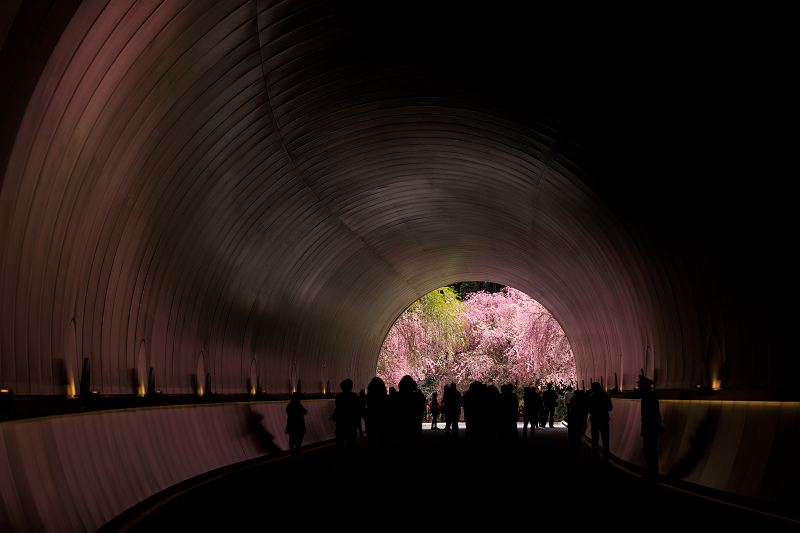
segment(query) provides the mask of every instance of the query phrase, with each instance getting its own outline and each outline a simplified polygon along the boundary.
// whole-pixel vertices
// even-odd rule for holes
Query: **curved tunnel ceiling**
[[[0,384],[22,395],[63,394],[69,350],[91,359],[94,388],[105,394],[133,394],[140,346],[164,393],[192,393],[200,353],[219,393],[246,392],[253,357],[267,392],[285,392],[296,375],[309,389],[350,376],[359,384],[372,376],[384,334],[407,304],[438,286],[464,280],[490,280],[520,288],[552,310],[572,342],[580,379],[618,374],[629,389],[641,367],[664,388],[694,387],[706,372],[729,387],[786,387],[790,363],[778,355],[770,324],[757,310],[770,304],[774,290],[757,286],[759,276],[748,262],[730,262],[733,229],[727,227],[709,242],[717,226],[706,223],[703,199],[682,188],[698,179],[693,173],[663,183],[663,161],[635,151],[645,143],[630,119],[641,100],[592,85],[597,55],[564,65],[513,40],[497,41],[503,30],[478,34],[451,21],[447,12],[418,17],[390,4],[350,5],[322,2],[120,0],[72,2],[13,2],[4,8],[14,16],[3,47],[3,178],[0,196],[0,334]],[[638,202],[655,191],[662,192],[651,207]],[[666,160],[674,149],[672,144],[655,149]],[[666,205],[680,220],[661,220]],[[728,186],[712,176],[711,188]]]

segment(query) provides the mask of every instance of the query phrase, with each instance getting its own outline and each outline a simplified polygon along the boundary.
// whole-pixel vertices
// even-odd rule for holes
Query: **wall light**
[[[152,366],[149,371],[148,384],[148,390],[147,397],[149,401],[161,401],[162,395],[160,390],[155,390],[155,385],[154,370]]]
[[[82,392],[79,398],[81,403],[85,405],[91,405],[96,406],[99,402],[99,391],[85,391],[87,392]]]
[[[714,392],[711,386],[712,385],[697,385],[695,390],[696,396],[701,396],[714,395]]]
[[[204,397],[208,400],[214,400],[216,395],[215,391],[211,389],[211,384],[210,373],[206,374],[205,388],[205,392]]]
[[[6,413],[10,412],[11,405],[13,397],[13,391],[8,389],[0,389],[0,413]]]

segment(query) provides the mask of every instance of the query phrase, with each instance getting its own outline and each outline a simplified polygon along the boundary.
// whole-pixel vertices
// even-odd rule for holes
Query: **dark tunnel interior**
[[[675,477],[778,504],[796,498],[799,463],[790,453],[800,413],[794,384],[799,365],[791,349],[793,277],[789,259],[794,228],[787,174],[774,163],[785,144],[775,123],[783,107],[781,75],[739,33],[716,27],[699,11],[692,23],[677,15],[647,16],[629,25],[614,11],[559,16],[534,8],[470,10],[452,3],[227,0],[11,0],[0,8],[0,388],[13,390],[13,402],[60,400],[80,389],[81,365],[88,359],[92,388],[103,398],[143,395],[150,378],[165,396],[193,396],[208,385],[219,397],[250,394],[254,377],[267,395],[285,395],[299,378],[310,394],[350,377],[362,389],[374,374],[381,343],[403,307],[435,288],[464,280],[486,279],[521,289],[550,309],[570,339],[580,381],[619,378],[622,391],[631,391],[642,370],[669,401],[671,444],[662,443]],[[32,420],[1,422],[0,471],[13,480],[3,504],[11,523],[52,504],[51,517],[60,515],[53,493],[36,493],[29,468],[56,448],[22,445],[28,439],[61,442],[92,428],[114,442],[107,454],[72,451],[40,483],[59,487],[73,463],[129,453],[111,437],[114,420],[87,416],[50,418],[48,429],[29,430]],[[165,467],[190,441],[179,440],[151,452],[166,474],[109,497],[87,487],[79,506],[104,499],[82,522],[98,527],[143,498],[186,478],[248,457],[228,453],[222,438],[191,467]],[[228,405],[228,414],[211,415],[199,407],[157,411],[140,426],[208,424],[202,435],[224,433],[225,420],[249,416]],[[622,459],[641,462],[638,429],[617,444]],[[694,437],[722,454],[719,461],[700,460],[685,449]],[[631,427],[639,422],[633,399],[617,423]],[[280,414],[262,406],[265,424],[281,425]],[[712,385],[715,397],[696,398],[696,385]]]

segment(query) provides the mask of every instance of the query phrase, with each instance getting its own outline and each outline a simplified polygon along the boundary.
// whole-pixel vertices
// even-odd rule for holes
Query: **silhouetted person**
[[[519,438],[517,430],[517,423],[519,416],[519,397],[514,393],[515,387],[513,384],[508,384],[503,387],[503,391],[500,395],[500,411],[501,409],[500,425],[498,429],[498,439],[503,441],[512,442]]]
[[[553,384],[550,382],[542,395],[544,414],[543,420],[546,425],[549,416],[549,428],[554,428],[554,414],[558,401],[558,393],[553,388]]]
[[[658,398],[653,389],[654,382],[642,375],[638,379],[639,390],[642,394],[641,407],[641,419],[642,425],[640,434],[643,438],[643,448],[647,469],[645,479],[648,482],[653,483],[657,482],[658,474],[658,466],[657,439],[664,430],[661,424],[663,419],[660,413]]]
[[[568,386],[564,395],[564,404],[567,410],[567,414],[569,414],[571,410],[571,402],[570,404],[571,399],[574,395],[573,387],[572,386]]]
[[[535,430],[539,420],[539,414],[541,410],[541,398],[537,392],[529,387],[524,388],[523,403],[523,437],[527,436],[528,423],[530,422],[531,426],[531,436],[535,438]]]
[[[430,406],[432,417],[432,421],[431,430],[438,429],[438,423],[439,410],[438,393],[433,391]]]
[[[397,436],[397,391],[395,387],[389,387],[388,400],[388,430],[391,436]]]
[[[584,413],[587,407],[587,397],[585,392],[577,391],[570,397],[569,413],[566,418],[568,425],[569,455],[572,462],[578,463],[580,456],[580,446],[581,438],[585,429],[583,425],[584,417]]]
[[[387,394],[385,384],[382,379],[378,377],[374,377],[371,381],[368,387],[368,393],[365,399],[365,404],[363,416],[368,434],[368,440],[370,452],[375,453],[380,449],[385,451],[388,447],[391,431],[390,425],[389,398]]]
[[[352,380],[346,378],[340,385],[342,392],[337,395],[335,399],[335,410],[332,418],[336,423],[336,435],[335,453],[337,464],[341,462],[342,450],[346,448],[347,456],[351,455],[354,449],[357,430],[361,416],[360,411],[360,401],[357,395],[352,392],[353,384]]]
[[[582,424],[582,436],[587,436],[586,432],[589,426],[589,403],[590,391],[586,391],[585,388],[581,391],[584,399],[584,406]]]
[[[475,380],[461,398],[464,405],[466,430],[466,440],[473,445],[476,444],[482,440],[483,424],[483,409],[482,400],[483,384]]]
[[[414,390],[419,411],[417,422],[414,433],[414,438],[416,439],[417,445],[421,445],[423,437],[422,428],[422,421],[426,420],[427,402],[425,395],[418,387],[416,381],[412,380],[414,384]]]
[[[539,427],[544,428],[545,426],[545,412],[544,407],[543,392],[541,389],[537,389],[536,393],[539,395],[542,406],[542,408],[540,409],[538,417]]]
[[[421,431],[421,407],[424,407],[425,400],[423,394],[416,388],[416,383],[411,376],[406,375],[400,381],[398,385],[399,390],[396,394],[396,428],[398,439],[401,445],[408,450],[416,447],[419,439],[418,436]],[[422,396],[422,402],[420,402],[420,396]]]
[[[307,411],[300,402],[303,395],[301,392],[293,392],[290,397],[290,401],[286,408],[287,418],[287,423],[285,432],[289,435],[289,447],[291,455],[299,455],[303,439],[306,432],[304,417],[307,413]]]
[[[363,413],[366,403],[365,391],[362,389],[359,393],[358,398],[359,396],[359,405],[360,409],[359,411],[360,415],[358,419],[358,435],[363,438],[363,427],[362,423]]]
[[[454,382],[445,391],[443,397],[443,406],[445,417],[445,438],[449,440],[451,433],[451,428],[454,439],[458,440],[458,426],[460,414],[460,406],[462,398],[461,394],[457,389]]]
[[[609,432],[609,423],[610,417],[608,413],[613,409],[611,398],[603,390],[601,386],[598,382],[593,382],[591,389],[591,395],[588,402],[591,419],[592,448],[593,452],[593,464],[597,464],[599,460],[599,437],[602,436],[604,452],[603,457],[603,462],[607,465],[610,453]]]
[[[498,430],[502,427],[503,413],[501,403],[500,392],[495,385],[489,385],[486,389],[486,403],[485,405],[487,421],[486,430],[486,439],[490,444],[494,444],[497,440]]]

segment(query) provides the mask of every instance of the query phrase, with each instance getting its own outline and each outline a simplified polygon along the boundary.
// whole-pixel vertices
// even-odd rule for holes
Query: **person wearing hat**
[[[658,398],[653,389],[654,382],[643,375],[639,375],[638,386],[641,396],[641,419],[642,425],[640,434],[643,439],[643,447],[644,455],[647,466],[645,480],[652,483],[656,483],[658,476],[657,437],[665,431],[662,425],[662,417],[660,413]]]

